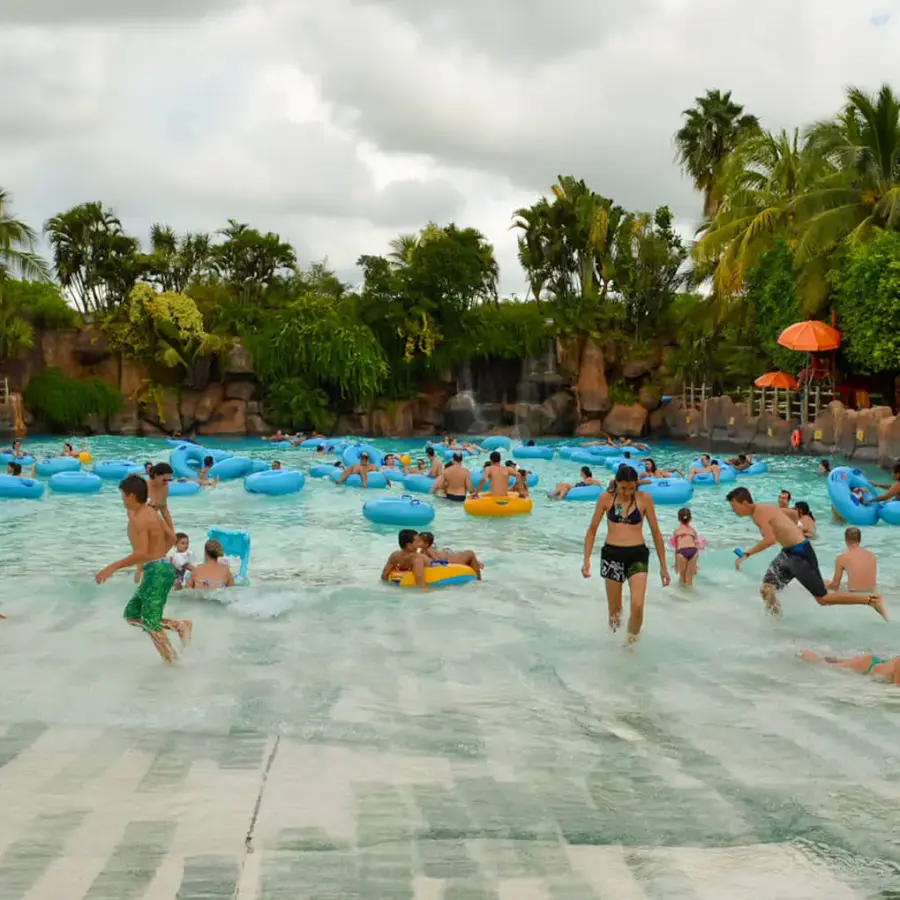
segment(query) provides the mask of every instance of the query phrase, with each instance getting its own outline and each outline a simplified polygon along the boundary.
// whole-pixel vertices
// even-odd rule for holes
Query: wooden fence
[[[814,384],[806,392],[750,386],[742,393],[751,415],[759,415],[766,412],[787,420],[798,420],[804,424],[815,420],[818,415],[836,396],[832,388]],[[684,404],[699,409],[704,402],[715,395],[707,384],[696,385],[685,383],[680,398]]]

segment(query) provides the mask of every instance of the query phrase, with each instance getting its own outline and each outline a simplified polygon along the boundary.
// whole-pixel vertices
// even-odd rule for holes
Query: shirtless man
[[[892,484],[888,485],[882,484],[876,484],[873,486],[886,489],[886,493],[873,498],[868,498],[863,495],[859,495],[862,504],[900,500],[900,462],[893,467],[892,474],[894,480]]]
[[[778,508],[784,511],[789,516],[796,521],[799,521],[799,512],[791,506],[792,495],[790,491],[783,489],[779,493],[777,503]]]
[[[362,452],[359,457],[359,463],[345,468],[337,482],[339,485],[344,483],[350,476],[355,474],[360,476],[362,487],[367,489],[368,483],[368,474],[372,472],[381,471],[380,467],[370,463],[368,453]],[[384,472],[388,487],[392,483]]]
[[[494,451],[490,455],[490,463],[485,468],[475,494],[480,493],[486,482],[490,481],[490,496],[507,498],[509,491],[509,484],[510,470],[502,464],[500,452]]]
[[[434,448],[429,446],[425,451],[427,459],[427,463],[430,467],[429,476],[436,479],[440,477],[444,471],[444,465],[442,461],[436,457]]]
[[[700,457],[701,466],[690,468],[688,476],[688,481],[692,483],[695,476],[702,474],[713,474],[716,485],[719,485],[720,472],[720,468],[717,460],[713,461],[709,455],[705,454]]]
[[[192,622],[162,618],[166,601],[175,581],[175,571],[167,557],[168,550],[175,544],[175,535],[163,518],[148,505],[148,483],[139,475],[130,475],[119,484],[123,503],[129,517],[128,534],[133,551],[122,559],[109,565],[95,575],[96,584],[103,584],[117,571],[139,564],[144,566],[144,574],[140,585],[125,608],[124,617],[129,624],[141,627],[148,633],[155,647],[166,663],[171,664],[178,658],[163,629],[176,630],[184,647],[191,640]]]
[[[217,475],[211,482],[209,479],[209,475],[210,469],[214,466],[215,462],[212,456],[206,456],[203,461],[203,466],[199,469],[197,481],[204,487],[213,486],[219,484],[219,479]]]
[[[752,456],[742,453],[725,461],[737,471],[744,471],[748,469],[752,466],[753,462]]]
[[[851,592],[828,591],[820,572],[815,552],[799,526],[785,511],[772,504],[755,504],[747,488],[740,487],[731,491],[726,498],[735,514],[741,517],[750,517],[760,530],[762,540],[736,560],[735,566],[738,571],[747,559],[777,544],[781,544],[781,551],[770,564],[764,576],[760,591],[768,612],[777,615],[781,612],[776,593],[796,578],[821,606],[842,605],[858,605],[871,606],[887,621],[887,615],[882,597],[874,592],[859,594]]]
[[[475,492],[470,470],[462,464],[462,455],[457,453],[453,458],[453,464],[445,467],[442,475],[436,479],[430,493],[436,494],[440,491],[444,492],[443,496],[447,499],[454,502],[465,502],[468,493]]]
[[[875,591],[877,583],[877,558],[875,554],[861,546],[861,530],[856,527],[848,527],[845,532],[846,551],[836,558],[834,577],[827,587],[831,590],[838,590],[845,572],[847,575],[848,587],[851,592],[860,593],[870,593]]]
[[[148,505],[158,511],[174,534],[175,530],[168,506],[169,487],[174,475],[173,470],[169,463],[163,462],[153,465],[149,472],[149,479],[147,483],[148,491]]]
[[[282,429],[277,429],[275,433],[269,436],[263,437],[263,440],[273,442],[282,442],[290,439],[280,430]]]
[[[426,559],[418,552],[423,546],[423,542],[417,531],[410,529],[402,529],[397,536],[400,549],[390,554],[381,574],[381,580],[386,583],[394,570],[413,572],[417,588],[427,589],[425,575]]]

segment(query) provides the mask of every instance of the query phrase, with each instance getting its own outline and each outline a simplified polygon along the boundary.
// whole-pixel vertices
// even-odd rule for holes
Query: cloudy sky
[[[573,174],[627,207],[648,210],[667,202],[686,234],[694,229],[700,201],[675,165],[672,138],[683,109],[708,88],[727,89],[770,128],[800,126],[837,110],[847,83],[875,89],[886,80],[900,91],[900,0],[517,0],[0,0],[0,184],[13,193],[16,213],[38,227],[52,214],[82,201],[99,199],[115,208],[129,230],[145,239],[151,222],[163,221],[181,230],[216,230],[231,216],[292,240],[302,260],[327,258],[349,281],[356,278],[353,262],[362,252],[383,253],[390,237],[431,220],[477,226],[495,243],[505,292],[525,293],[509,223],[512,210],[547,192],[558,174]]]

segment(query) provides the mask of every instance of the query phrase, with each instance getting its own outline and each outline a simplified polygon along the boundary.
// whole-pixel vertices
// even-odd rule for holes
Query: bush
[[[80,317],[76,310],[69,306],[55,285],[43,283],[8,279],[3,286],[4,302],[27,318],[39,328],[49,330],[62,330],[76,328],[80,323]]]
[[[96,415],[106,420],[117,413],[121,408],[124,399],[118,390],[97,378],[85,382],[67,377],[57,368],[49,368],[32,377],[24,393],[24,401],[38,417],[46,421],[57,430],[70,431],[83,427],[91,416]]]

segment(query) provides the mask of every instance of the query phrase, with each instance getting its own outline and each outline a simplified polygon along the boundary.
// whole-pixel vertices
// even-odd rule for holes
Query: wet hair
[[[13,448],[21,446],[21,439],[17,439],[13,441],[12,446]]]
[[[333,464],[336,467],[343,467],[343,464],[341,460],[335,460]]]
[[[711,459],[709,454],[701,454],[700,460],[709,460]]]
[[[507,460],[504,462],[504,466],[508,468],[518,468],[517,463],[513,460]]]
[[[402,529],[398,535],[398,544],[401,549],[406,549],[416,538],[418,534],[414,529]]]
[[[189,539],[189,537],[186,533],[180,532],[179,532],[175,534],[175,536],[176,542],[181,540],[188,539]]]
[[[493,451],[490,455],[489,459],[492,464],[499,464],[501,461],[501,455],[498,451]]]
[[[623,454],[623,458],[627,459],[631,459],[631,452],[626,450]]]
[[[317,446],[316,451],[319,452],[324,452],[325,450],[325,446],[326,445],[322,444]]]
[[[535,441],[533,440],[529,440],[526,442],[526,446],[532,447],[535,446]]]
[[[426,447],[425,452],[427,456],[432,457],[436,454],[435,453],[434,448],[429,446],[430,447]]]
[[[657,472],[658,468],[655,462],[652,458],[647,458],[645,461],[646,470],[652,473]]]
[[[154,466],[153,462],[148,460],[144,464],[145,473],[150,474]]]
[[[857,527],[848,527],[844,532],[845,540],[849,543],[861,543],[861,537],[862,539],[861,530]]]
[[[454,452],[452,459],[454,463],[462,463],[463,459],[463,455],[459,452]]]
[[[785,489],[781,489],[779,493],[779,497],[781,495],[786,495],[787,499],[789,503],[792,498],[791,492],[789,490]]]
[[[823,469],[825,473],[829,473],[831,470],[831,466],[830,462],[826,459],[821,459],[820,464],[821,468]]]
[[[123,479],[120,483],[119,488],[122,493],[127,496],[133,496],[140,503],[146,503],[148,498],[148,488],[147,483],[142,476],[136,474],[132,474]]]
[[[70,450],[70,451],[74,449],[72,444],[67,442],[65,442],[63,446],[65,447],[63,448]]]
[[[212,456],[206,456],[204,459],[204,466],[209,467],[210,467],[214,464],[214,460]]]
[[[752,504],[754,502],[750,491],[744,487],[739,487],[730,491],[726,496],[726,500],[730,502],[736,502],[748,504]]]
[[[677,517],[679,522],[686,525],[690,523],[692,518],[692,514],[690,508],[685,507],[678,510]]]
[[[170,464],[166,462],[161,462],[152,465],[149,473],[151,477],[155,477],[165,475],[174,475],[173,470]]]
[[[427,547],[431,547],[434,543],[435,538],[432,532],[427,531],[419,532],[418,536],[420,537]]]
[[[810,508],[807,502],[803,501],[798,501],[794,507],[801,515],[808,516],[815,521],[815,517],[811,512]]]
[[[614,480],[616,484],[627,483],[637,483],[639,479],[637,472],[632,466],[626,465],[620,465],[616,473]]]
[[[527,479],[528,471],[521,468],[517,470],[517,474],[523,478]]]
[[[492,465],[491,461],[486,461],[483,465],[483,469],[486,470]]]
[[[208,540],[204,546],[205,555],[215,560],[219,559],[225,555],[222,544],[217,540]]]
[[[282,465],[281,461],[275,459],[272,463],[272,468],[275,469],[277,468],[280,469]]]
[[[592,478],[592,470],[587,466],[583,466],[580,471],[583,476],[587,478]]]
[[[13,476],[19,476],[22,471],[22,465],[16,462],[12,462],[8,464],[8,468],[11,469]]]
[[[737,457],[739,461],[743,462],[747,460],[747,455],[744,453],[739,453]]]

